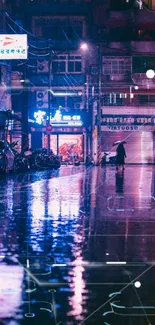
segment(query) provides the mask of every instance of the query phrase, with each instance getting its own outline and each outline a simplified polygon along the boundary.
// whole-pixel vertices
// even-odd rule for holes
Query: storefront
[[[102,116],[101,136],[101,140],[102,152],[107,151],[112,151],[115,155],[116,149],[112,144],[116,141],[122,140],[126,141],[126,145],[125,145],[127,157],[126,160],[127,163],[139,163],[146,164],[150,163],[150,164],[154,163],[155,159],[155,118],[150,116],[134,116],[130,117],[126,116],[112,116]]]
[[[78,158],[81,162],[84,161],[85,143],[85,130],[83,130],[83,133],[77,134],[77,130],[72,129],[74,130],[70,130],[72,133],[69,132],[67,135],[67,129],[66,131],[65,129],[63,134],[62,130],[53,130],[54,134],[50,135],[50,147],[55,154],[59,154],[62,158],[63,161],[70,161],[74,159],[74,157],[78,157]],[[47,141],[47,134],[43,132],[43,147],[46,148],[48,147]]]
[[[31,128],[31,148],[34,149],[39,147],[48,148],[48,142],[50,138],[50,149],[56,154],[60,155],[63,161],[70,161],[77,157],[81,162],[85,161],[86,154],[88,149],[88,134],[86,125],[86,121],[89,122],[86,118],[87,113],[83,114],[71,115],[62,115],[60,111],[56,111],[56,115],[52,118],[50,123],[52,127],[52,131],[47,131],[47,127],[40,127]]]

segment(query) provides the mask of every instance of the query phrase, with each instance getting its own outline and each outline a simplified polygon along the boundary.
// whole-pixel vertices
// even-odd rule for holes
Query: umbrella
[[[114,146],[121,144],[126,144],[128,142],[124,141],[117,141],[113,143],[113,147]]]

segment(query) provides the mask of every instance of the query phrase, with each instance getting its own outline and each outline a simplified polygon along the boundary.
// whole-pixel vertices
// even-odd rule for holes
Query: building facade
[[[29,122],[29,145],[33,148],[42,146],[50,148],[63,155],[64,159],[74,151],[79,150],[79,155],[83,161],[87,153],[91,153],[96,161],[102,152],[113,150],[113,142],[119,140],[125,140],[127,144],[127,163],[154,163],[154,152],[155,142],[154,138],[155,88],[155,78],[149,79],[146,75],[147,70],[154,69],[155,61],[154,0],[149,1],[123,0],[119,1],[111,0],[86,0],[59,0],[55,1],[41,0],[26,1],[18,0],[18,7],[12,7],[11,17],[13,21],[7,18],[6,23],[9,32],[23,33],[28,30],[29,50],[29,56],[24,68],[16,69],[24,74],[20,77],[29,82],[23,84],[27,89],[27,101]],[[14,109],[18,111],[24,102],[20,101],[14,95]],[[82,51],[80,47],[81,40],[87,42],[88,47],[87,51]],[[52,129],[48,128],[49,118],[51,119]],[[41,124],[35,124],[36,120],[42,120]]]
[[[127,159],[127,163],[154,163],[155,151],[155,92],[155,78],[150,79],[146,77],[146,72],[151,69],[154,71],[155,63],[155,41],[154,12],[146,7],[145,1],[142,6],[140,2],[132,1],[124,1],[120,2],[114,1],[105,1],[106,5],[104,11],[100,10],[104,3],[96,3],[93,30],[94,39],[100,46],[102,59],[101,66],[101,100],[100,104],[101,114],[100,118],[101,136],[101,148],[99,148],[102,152],[107,151],[115,152],[113,145],[114,141],[122,140],[126,141]],[[96,133],[94,135],[94,154],[97,149]],[[94,101],[94,113],[98,102]],[[153,2],[151,2],[153,10]]]
[[[18,66],[14,67],[15,73],[12,79],[14,92],[13,101],[15,110],[22,110],[22,100],[21,87],[26,88],[28,94],[27,99],[29,126],[29,146],[33,149],[40,147],[52,149],[56,153],[61,155],[63,160],[67,160],[69,156],[77,153],[81,161],[84,161],[87,153],[91,151],[91,116],[89,113],[90,107],[88,99],[89,93],[88,75],[89,75],[87,58],[87,54],[81,50],[80,46],[82,39],[88,38],[88,21],[90,13],[90,3],[86,1],[73,1],[69,4],[64,1],[55,2],[49,1],[18,1],[18,10],[12,7],[11,19],[7,18],[8,31],[19,33],[29,30],[28,37],[28,60],[25,64],[24,68]],[[23,84],[19,81],[23,79]],[[20,94],[18,99],[17,92]]]

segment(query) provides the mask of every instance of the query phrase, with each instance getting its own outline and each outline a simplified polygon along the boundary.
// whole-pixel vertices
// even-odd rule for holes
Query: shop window
[[[63,161],[74,161],[74,159],[78,157],[79,161],[83,161],[83,136],[81,135],[71,134],[69,135],[59,135],[59,154],[62,158]]]
[[[106,75],[124,75],[130,72],[131,72],[131,58],[129,57],[118,57],[120,58],[114,57],[103,57],[103,74]]]
[[[52,153],[57,154],[57,135],[50,135],[50,149],[54,152]],[[42,141],[42,147],[48,149],[48,138],[46,134],[43,134]]]

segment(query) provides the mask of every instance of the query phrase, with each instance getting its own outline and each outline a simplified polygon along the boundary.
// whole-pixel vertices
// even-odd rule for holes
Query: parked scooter
[[[104,166],[108,164],[113,165],[115,165],[116,161],[116,156],[110,156],[110,152],[104,152],[103,156],[101,160],[101,166]]]
[[[49,168],[56,169],[60,168],[61,164],[61,162],[60,158],[56,155],[54,155],[52,151],[48,152],[47,149],[44,149],[40,148],[42,149],[37,149],[33,151],[24,152],[29,162],[29,165],[31,169],[47,169]]]
[[[75,159],[74,164],[76,166],[80,166],[80,160],[79,159]]]
[[[14,160],[15,156],[13,151],[12,150],[10,146],[7,142],[8,141],[2,140],[0,140],[0,170],[4,172],[13,172],[14,170]]]

